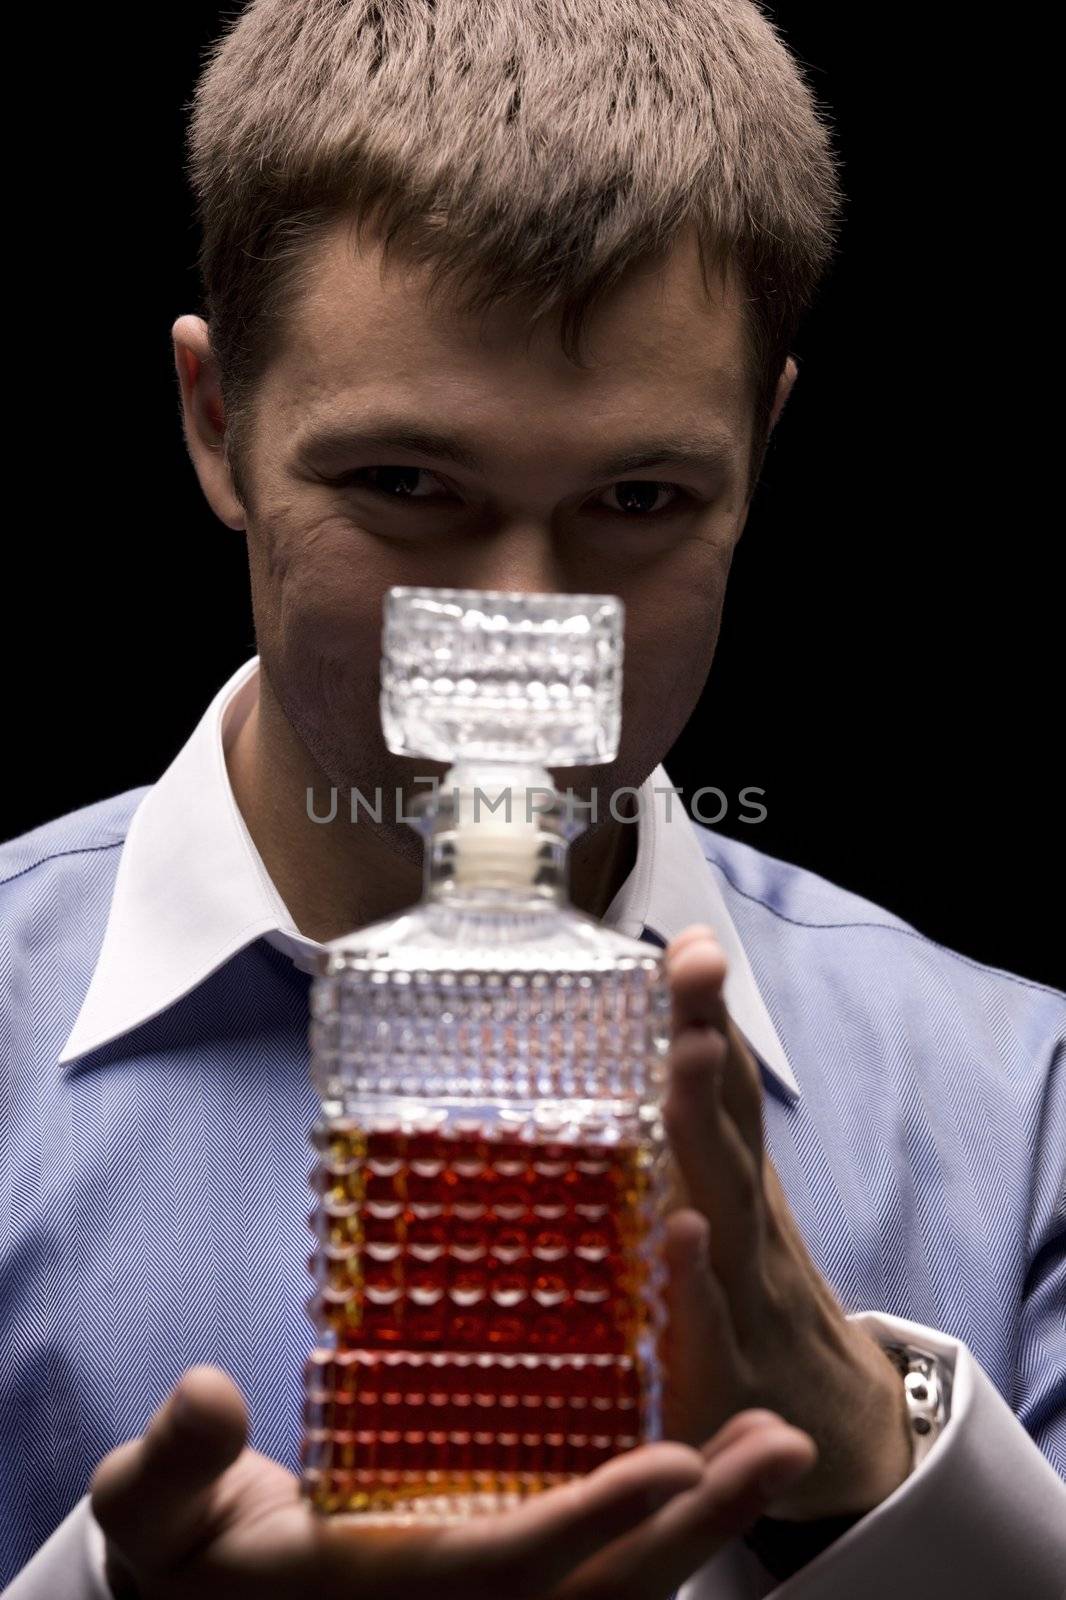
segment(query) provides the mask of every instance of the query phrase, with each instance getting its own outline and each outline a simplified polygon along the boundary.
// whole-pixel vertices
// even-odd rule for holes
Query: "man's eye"
[[[434,498],[434,496],[416,492],[418,477],[431,478],[435,476],[425,470],[407,466],[374,466],[361,469],[345,474],[343,481],[345,485],[368,488],[371,492],[396,500],[424,500]],[[368,475],[377,474],[383,481],[364,481]]]
[[[643,516],[653,516],[677,509],[687,497],[685,491],[677,485],[650,480],[624,480],[613,485],[604,493],[616,496],[619,503],[615,506],[605,505],[603,509],[636,518]],[[672,496],[665,505],[656,503],[664,492]]]
[[[678,510],[690,497],[680,486],[652,480],[622,480],[612,486],[603,494],[616,497],[617,504],[594,502],[596,509],[638,520]],[[432,502],[442,497],[431,492],[420,492],[419,479],[440,482],[428,470],[405,466],[373,466],[347,472],[341,480],[344,486],[362,487],[377,495],[396,501]],[[669,496],[663,504],[663,495]]]

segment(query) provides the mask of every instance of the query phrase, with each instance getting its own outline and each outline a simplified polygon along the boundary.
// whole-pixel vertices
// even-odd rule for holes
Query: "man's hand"
[[[147,1434],[116,1447],[97,1467],[90,1488],[92,1509],[108,1540],[108,1575],[119,1600],[306,1600],[310,1594],[372,1600],[524,1600],[663,1600],[726,1543],[758,1518],[781,1485],[810,1469],[816,1451],[807,1437],[763,1410],[736,1414],[701,1453],[677,1442],[648,1445],[619,1457],[582,1479],[534,1496],[514,1511],[421,1528],[369,1529],[352,1515],[320,1516],[302,1496],[297,1479],[280,1465],[246,1447],[247,1415],[242,1393],[220,1369],[203,1365],[187,1372],[150,1423]]]
[[[768,1516],[802,1520],[865,1512],[878,1504],[909,1475],[911,1450],[903,1384],[889,1358],[866,1332],[848,1321],[836,1297],[813,1264],[763,1142],[762,1089],[757,1064],[727,1014],[722,992],[726,960],[709,927],[692,925],[672,941],[665,954],[672,996],[671,1073],[664,1115],[681,1183],[680,1206],[668,1219],[667,1245],[671,1276],[667,1411],[667,1435],[697,1445],[740,1408],[768,1407],[810,1435],[818,1446],[818,1465],[768,1508]]]

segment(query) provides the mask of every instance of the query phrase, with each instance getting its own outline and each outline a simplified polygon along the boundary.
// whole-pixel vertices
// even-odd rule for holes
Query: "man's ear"
[[[177,320],[172,331],[176,367],[181,393],[185,440],[203,492],[213,511],[229,527],[238,531],[246,528],[246,513],[236,492],[224,452],[225,420],[217,364],[211,349],[207,323],[202,318],[185,314]]]
[[[767,428],[758,459],[751,467],[750,476],[736,535],[738,540],[742,535],[765,457],[769,439],[785,405],[798,375],[798,364],[792,356],[788,356],[777,382]]]
[[[769,422],[769,430],[772,431],[778,420],[792,389],[798,375],[797,363],[793,357],[789,356],[777,384],[776,391]]]

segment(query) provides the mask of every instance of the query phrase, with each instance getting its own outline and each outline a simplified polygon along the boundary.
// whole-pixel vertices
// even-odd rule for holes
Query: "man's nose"
[[[568,579],[558,536],[548,522],[523,518],[502,523],[471,547],[463,562],[467,570],[461,581],[463,586],[481,589],[497,589],[524,593],[565,592],[573,586]]]

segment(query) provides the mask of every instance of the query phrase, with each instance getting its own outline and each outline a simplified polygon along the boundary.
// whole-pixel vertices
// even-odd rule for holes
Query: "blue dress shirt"
[[[239,864],[217,833],[226,786],[218,741],[222,714],[254,687],[254,661],[240,670],[161,783],[75,811],[0,847],[2,1141],[0,1145],[0,1421],[0,1585],[17,1574],[82,1499],[99,1459],[143,1428],[184,1370],[208,1361],[230,1372],[248,1400],[251,1446],[298,1471],[303,1365],[315,1334],[307,1315],[311,1150],[307,1134],[319,1106],[307,1072],[310,942],[296,932],[246,837]],[[951,1506],[1001,1522],[1008,1559],[1013,1538],[1036,1548],[1037,1572],[1066,1571],[1066,1515],[1058,1532],[1048,1511],[1066,1501],[1066,1203],[1066,995],[944,950],[892,915],[808,873],[690,822],[674,802],[689,866],[658,844],[661,873],[646,849],[615,908],[617,924],[665,940],[693,920],[711,921],[732,949],[730,1006],[762,1065],[767,1146],[814,1261],[849,1313],[870,1313],[871,1327],[921,1326],[967,1365],[955,1377],[972,1397],[970,1423],[952,1422],[918,1474],[930,1487],[901,1485],[899,1518],[924,1504],[927,1529]],[[892,1528],[893,1505],[886,1502],[819,1560],[837,1586],[815,1588],[802,1571],[774,1594],[878,1594],[872,1527]],[[154,791],[169,793],[169,835],[131,877],[139,822]],[[181,760],[206,760],[202,784],[177,791]],[[714,1594],[766,1593],[723,1578]]]

